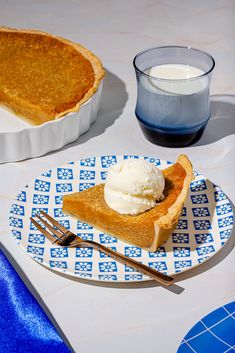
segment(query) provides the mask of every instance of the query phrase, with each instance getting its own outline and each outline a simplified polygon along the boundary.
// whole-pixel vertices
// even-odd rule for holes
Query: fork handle
[[[91,241],[87,240],[82,243],[84,243],[88,245],[97,250],[100,250],[114,259],[122,263],[132,267],[134,268],[145,275],[149,276],[150,277],[161,284],[164,285],[168,286],[172,284],[174,279],[173,278],[166,275],[139,262],[120,253],[113,251],[113,250],[106,247],[101,244]],[[78,244],[81,245],[81,243]]]

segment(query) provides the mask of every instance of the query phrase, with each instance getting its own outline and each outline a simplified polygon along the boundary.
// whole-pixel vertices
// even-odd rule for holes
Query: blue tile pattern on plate
[[[80,183],[79,186],[79,191],[82,191],[88,189],[96,184],[92,183]]]
[[[180,246],[182,247],[173,247],[173,253],[174,257],[190,257],[190,247],[184,247]]]
[[[198,258],[198,263],[202,263],[208,259],[209,259],[209,256],[205,256],[201,258]]]
[[[167,269],[167,265],[165,261],[159,261],[157,262],[148,262],[148,266],[151,268],[153,268],[157,270],[158,271],[166,271]]]
[[[162,257],[166,257],[167,255],[165,248],[165,247],[162,246],[158,248],[156,252],[151,252],[147,253],[149,254],[149,258]]]
[[[60,217],[64,217],[65,215],[64,216],[63,212],[61,208],[54,208],[54,216],[55,218]]]
[[[65,193],[72,192],[72,184],[70,183],[57,183],[56,186],[56,191],[59,193]]]
[[[216,206],[216,211],[218,216],[221,215],[222,215],[226,214],[231,213],[232,209],[231,204],[229,203],[224,204],[219,206]]]
[[[103,258],[110,257],[110,256],[103,252],[99,250],[100,258]],[[111,246],[108,246],[106,247],[116,252],[117,250],[117,248],[113,246],[109,247]]]
[[[90,273],[88,273],[76,271],[75,272],[74,271],[75,275],[79,276],[80,278],[91,279],[92,278],[92,274]]]
[[[108,166],[112,165],[116,163],[116,156],[102,156],[101,159],[102,167],[105,168],[110,167]]]
[[[220,353],[230,353],[235,352],[235,302],[232,302],[217,309],[210,313],[195,324],[192,328],[186,335],[182,341],[176,353],[203,353],[207,352]]]
[[[92,158],[87,158],[80,160],[80,165],[82,166],[91,167],[95,167],[96,162],[96,158],[94,157],[90,157]]]
[[[140,158],[136,155],[124,155],[124,160],[129,159],[137,159]]]
[[[213,237],[211,233],[203,233],[201,234],[195,234],[195,239],[197,244],[201,244],[206,243],[213,242]]]
[[[195,220],[197,221],[193,221],[195,229],[198,230],[204,230],[211,229],[211,225],[210,220]]]
[[[226,196],[222,190],[217,190],[217,192],[216,190],[214,194],[215,200],[216,202],[224,200],[226,200]]]
[[[112,274],[113,275],[99,275],[99,279],[103,281],[108,281],[106,280],[112,281],[116,281],[117,280],[117,276]]]
[[[225,218],[218,219],[218,222],[219,228],[223,228],[225,227],[233,224],[233,216],[229,216],[227,217],[223,217]]]
[[[115,261],[112,261],[108,262],[99,262],[99,266],[100,272],[116,272],[117,270],[117,265]]]
[[[75,269],[79,271],[91,271],[92,269],[92,262],[78,261],[80,262],[76,261],[75,264]]]
[[[73,179],[73,170],[68,168],[57,168],[57,176],[58,180],[69,180]]]
[[[191,195],[191,200],[193,204],[206,204],[208,203],[208,199],[206,194],[199,194],[195,195]]]
[[[35,185],[34,187],[35,191],[49,192],[50,190],[50,182],[44,181],[45,180],[36,179],[35,181]]]
[[[139,281],[144,277],[140,274],[126,274],[125,276],[125,280],[128,281]]]
[[[43,195],[37,194],[33,196],[33,203],[36,204],[40,204],[38,205],[44,204],[42,205],[47,204],[49,203],[49,195]]]
[[[14,227],[22,229],[23,227],[23,220],[19,218],[13,217],[9,217],[9,222],[11,227]]]
[[[40,207],[37,208],[33,207],[32,209],[31,216],[33,217],[37,216],[35,215],[41,212],[39,211],[45,211],[43,212],[48,213],[48,208]]]
[[[205,180],[200,180],[196,181],[193,181],[191,184],[190,188],[192,192],[194,192],[203,191],[207,189],[206,182]]]
[[[50,250],[52,259],[53,258],[63,258],[68,257],[68,249],[64,247],[58,247],[56,248],[51,248]]]
[[[161,164],[161,163],[160,159],[151,157],[144,157],[145,160],[157,166],[160,166]]]
[[[12,232],[11,230],[13,238],[17,240],[21,240],[21,232],[17,230],[12,229]]]
[[[209,209],[206,207],[198,207],[196,208],[192,208],[194,218],[195,217],[206,217],[210,216]]]
[[[123,265],[125,266],[125,272],[134,272],[134,271],[133,267],[127,265]]]
[[[63,200],[62,195],[58,195],[60,196],[56,195],[55,198],[55,204],[57,205],[58,204],[62,204]]]
[[[196,248],[197,252],[199,256],[206,255],[210,253],[214,253],[215,251],[214,247],[212,246],[214,245],[209,245],[211,246],[203,246],[199,248]]]
[[[88,240],[93,241],[93,237],[94,237],[93,233],[78,233],[76,234],[84,240]]]
[[[17,195],[16,200],[23,202],[26,202],[26,192],[24,191],[22,191]]]
[[[52,269],[55,268],[62,269],[66,269],[67,267],[67,262],[65,261],[49,261],[50,265],[50,266]]]
[[[85,230],[86,229],[93,229],[93,227],[83,222],[77,221],[77,229]]]
[[[190,260],[183,260],[179,261],[174,261],[175,265],[175,267],[176,269],[180,269],[184,268],[191,267],[192,261]]]
[[[124,251],[124,255],[129,257],[133,257],[137,258],[141,257],[142,253],[142,249],[141,249],[137,247],[129,246],[125,246]]]
[[[12,204],[10,211],[10,213],[17,215],[24,216],[24,206],[18,205],[16,204]]]
[[[42,234],[29,234],[28,238],[28,242],[30,243],[39,244],[44,244],[45,242],[45,236]]]
[[[94,180],[95,178],[95,171],[89,170],[80,170],[80,179],[83,180]]]
[[[231,236],[232,230],[233,229],[229,229],[221,231],[220,232],[220,238],[223,239],[227,239]]]
[[[187,229],[188,227],[188,221],[183,219],[179,219],[178,225],[177,225],[176,229],[179,229],[177,230],[182,229]]]
[[[189,234],[187,233],[172,233],[172,242],[175,243],[189,243]]]
[[[79,247],[77,248],[76,249],[76,257],[87,257],[85,258],[90,257],[88,258],[92,257],[93,253],[93,248],[89,247]]]
[[[49,177],[51,177],[51,174],[52,170],[48,170],[50,171],[47,171],[43,173],[42,172],[42,176]]]
[[[107,234],[102,234],[98,235],[100,236],[100,243],[102,244],[117,243],[117,238],[114,237]]]
[[[44,254],[44,248],[35,246],[28,245],[27,250],[27,252],[33,254],[41,256]]]
[[[12,204],[9,215],[10,233],[25,252],[35,260],[56,271],[62,271],[73,276],[92,280],[111,281],[137,281],[148,280],[149,278],[137,272],[131,267],[119,263],[102,252],[98,252],[88,246],[77,248],[61,248],[49,242],[36,228],[29,219],[42,209],[54,217],[64,226],[85,240],[92,240],[100,243],[162,272],[171,275],[187,270],[205,261],[219,251],[232,234],[233,222],[233,214],[230,202],[222,190],[216,186],[199,173],[195,172],[195,178],[190,187],[188,198],[183,208],[178,224],[166,243],[159,247],[156,252],[150,252],[119,240],[115,237],[104,233],[83,222],[70,217],[62,212],[63,195],[70,193],[84,190],[105,180],[109,167],[115,163],[130,158],[136,159],[141,158],[163,169],[167,167],[173,163],[155,157],[131,155],[119,156],[110,155],[97,157],[88,157],[76,162],[71,162],[44,173],[36,178],[19,192]]]
[[[102,172],[104,171],[100,172],[101,177],[102,181],[106,180],[106,179],[108,172],[109,171]]]

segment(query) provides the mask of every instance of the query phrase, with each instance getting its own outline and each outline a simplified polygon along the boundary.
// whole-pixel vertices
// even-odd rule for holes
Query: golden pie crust
[[[154,251],[167,240],[176,226],[188,193],[189,187],[193,177],[193,170],[190,162],[186,155],[180,155],[175,164],[163,170],[165,181],[164,200],[159,203],[153,208],[143,213],[136,216],[127,215],[123,215],[111,209],[106,203],[104,199],[104,184],[97,185],[81,192],[69,194],[63,197],[63,211],[77,218],[82,221],[87,223],[102,231],[113,235],[125,242],[130,243],[150,251]]]
[[[18,115],[34,125],[38,125],[48,121],[59,118],[70,112],[78,111],[82,103],[88,100],[96,91],[104,75],[104,70],[100,61],[96,56],[87,49],[79,44],[74,43],[66,39],[49,34],[44,32],[31,30],[22,30],[0,27],[0,103],[14,112]]]

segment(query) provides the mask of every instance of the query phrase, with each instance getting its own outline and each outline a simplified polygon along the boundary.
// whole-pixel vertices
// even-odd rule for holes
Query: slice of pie
[[[100,60],[87,49],[80,45],[59,37],[54,36],[44,32],[4,28],[0,28],[0,104],[8,108],[18,115],[34,125],[38,125],[50,120],[56,119],[70,112],[78,111],[81,104],[89,99],[97,89],[104,73]]]
[[[176,163],[168,168],[163,170],[165,181],[164,200],[157,204],[155,207],[136,216],[127,215],[123,215],[111,209],[106,203],[104,199],[104,184],[97,185],[81,192],[69,194],[63,197],[63,211],[89,224],[102,231],[115,236],[123,241],[145,249],[149,251],[156,251],[157,248],[166,241],[176,226],[188,193],[190,183],[193,178],[193,172],[191,164],[186,155],[180,155]]]

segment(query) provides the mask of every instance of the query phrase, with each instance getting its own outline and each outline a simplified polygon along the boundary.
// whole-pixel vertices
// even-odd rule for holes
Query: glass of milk
[[[137,79],[137,100],[135,113],[142,130],[147,139],[156,144],[169,147],[182,147],[190,145],[196,142],[201,136],[210,117],[210,103],[209,92],[211,75],[215,65],[215,61],[208,53],[189,47],[171,46],[154,48],[141,52],[136,55],[133,62]]]

